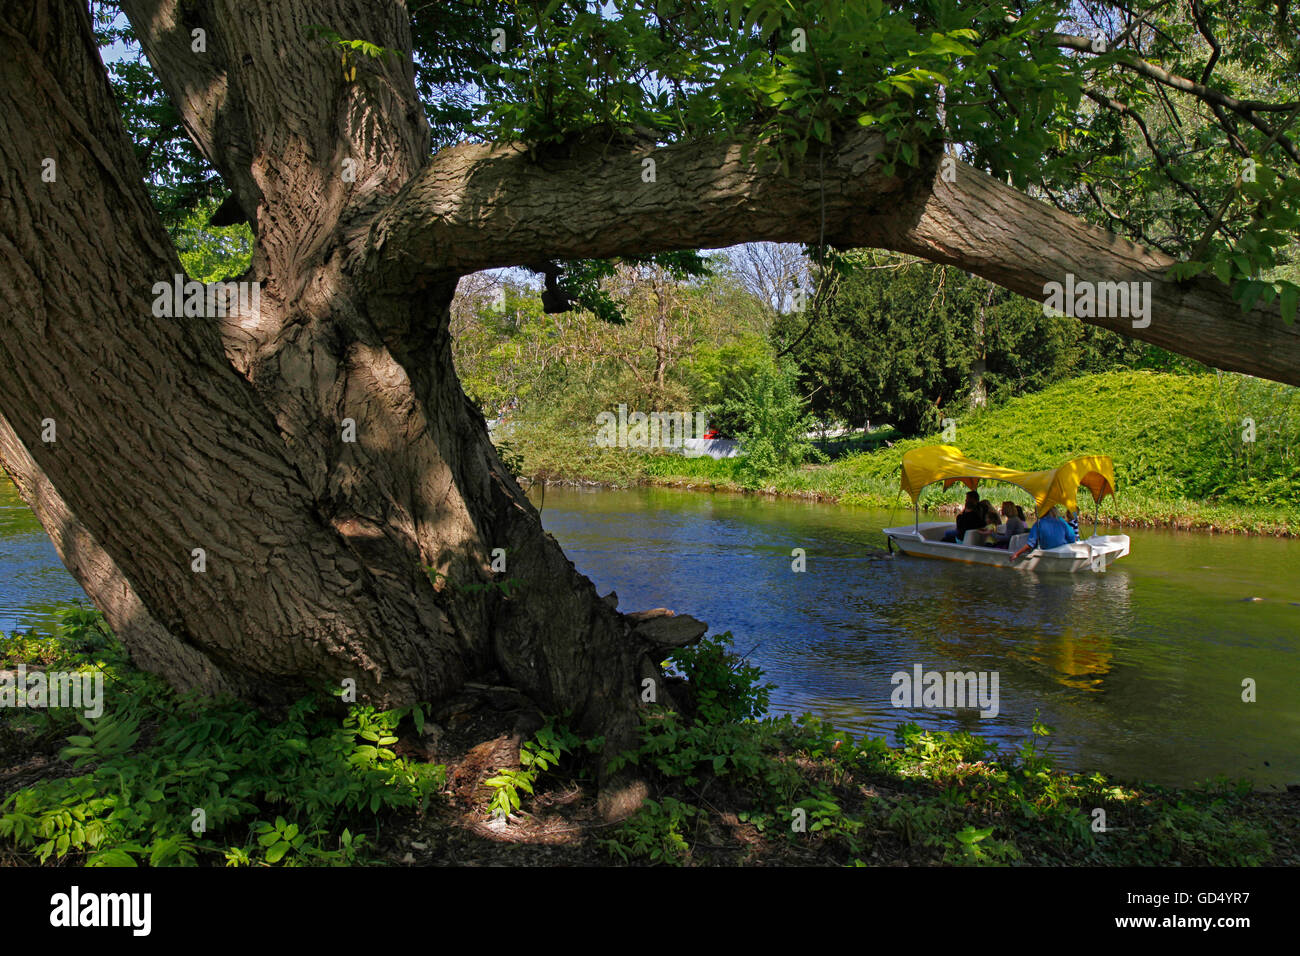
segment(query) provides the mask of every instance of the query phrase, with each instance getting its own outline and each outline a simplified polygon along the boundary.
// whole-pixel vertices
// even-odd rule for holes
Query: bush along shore
[[[895,442],[881,448],[757,474],[741,459],[687,458],[678,454],[590,448],[590,434],[561,436],[548,443],[505,440],[507,456],[518,472],[540,482],[601,484],[616,487],[645,484],[715,492],[754,493],[911,512],[911,501],[898,491],[901,457],[907,449],[930,444],[953,443],[970,457],[1027,470],[1046,468],[1079,454],[1105,454],[1113,457],[1119,492],[1100,504],[1099,519],[1106,526],[1161,527],[1289,536],[1300,534],[1300,405],[1295,390],[1245,377],[1125,371],[1083,376],[969,415],[955,423],[955,434],[946,442],[942,432]],[[921,495],[922,514],[950,514],[960,508],[962,486],[943,491],[935,485]],[[1027,497],[1010,486],[987,484],[988,494],[1027,503]],[[1085,491],[1080,498],[1085,520],[1092,518],[1093,504]]]
[[[1248,782],[1219,779],[1191,789],[1165,789],[1053,768],[1050,729],[1036,723],[1018,751],[997,754],[979,737],[901,726],[896,747],[879,738],[855,739],[814,718],[766,717],[767,692],[759,672],[732,654],[725,634],[677,652],[663,702],[646,707],[640,745],[609,768],[645,781],[648,797],[632,816],[610,824],[597,814],[593,779],[600,740],[581,740],[559,716],[546,716],[509,688],[475,683],[439,706],[386,712],[312,696],[271,717],[234,702],[178,696],[132,667],[97,613],[76,608],[49,637],[14,636],[0,643],[0,668],[104,674],[103,712],[93,719],[69,708],[5,707],[0,719],[0,865],[158,866],[451,865],[471,863],[641,865],[1293,865],[1300,864],[1300,788],[1255,793]]]

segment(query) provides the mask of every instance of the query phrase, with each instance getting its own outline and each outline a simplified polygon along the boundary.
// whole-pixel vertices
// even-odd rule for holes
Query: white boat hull
[[[925,522],[918,525],[883,529],[888,539],[902,552],[909,555],[1016,569],[1063,573],[1103,572],[1117,559],[1129,554],[1129,537],[1125,535],[1095,535],[1085,540],[1051,549],[1033,549],[1013,564],[1011,549],[1005,549],[943,542],[941,538],[945,532],[953,528],[952,522]]]

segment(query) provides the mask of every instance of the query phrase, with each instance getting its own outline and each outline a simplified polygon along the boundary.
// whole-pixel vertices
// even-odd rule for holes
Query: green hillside
[[[954,444],[969,456],[1023,469],[1045,468],[1076,454],[1103,453],[1114,458],[1119,496],[1102,504],[1102,516],[1125,524],[1155,524],[1272,533],[1296,533],[1300,521],[1300,390],[1240,376],[1192,375],[1126,371],[1085,376],[965,417],[957,423]],[[900,501],[897,485],[901,456],[909,448],[943,441],[935,434],[819,466],[808,466],[771,477],[755,490],[828,498],[849,503],[895,507]],[[661,457],[648,462],[651,481],[742,489],[735,462]],[[923,504],[931,508],[960,498],[960,487],[942,493],[935,486],[924,493]],[[1254,442],[1242,441],[1250,421],[1254,426]]]

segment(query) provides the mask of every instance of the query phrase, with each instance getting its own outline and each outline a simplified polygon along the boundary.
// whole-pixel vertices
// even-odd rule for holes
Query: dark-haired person
[[[999,515],[997,510],[988,500],[980,500],[978,507],[978,512],[980,516],[980,523],[976,530],[980,534],[976,543],[981,546],[990,547],[996,546],[998,539]]]
[[[964,509],[957,515],[955,528],[946,532],[941,540],[946,543],[959,543],[963,541],[966,531],[979,528],[983,524],[979,509],[980,499],[977,491],[967,491],[965,498]]]

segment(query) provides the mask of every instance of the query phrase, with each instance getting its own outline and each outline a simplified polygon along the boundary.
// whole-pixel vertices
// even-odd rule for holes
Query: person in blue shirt
[[[1033,524],[1029,532],[1028,543],[1013,555],[1012,561],[1017,560],[1026,552],[1036,548],[1046,550],[1077,541],[1078,536],[1072,527],[1059,516],[1056,506],[1053,506]]]

